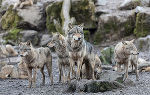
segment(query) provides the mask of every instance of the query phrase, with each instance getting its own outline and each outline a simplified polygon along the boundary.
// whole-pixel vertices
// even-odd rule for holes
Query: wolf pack
[[[52,33],[52,39],[47,45],[47,47],[44,47],[36,48],[32,45],[31,41],[24,42],[20,42],[19,45],[19,51],[18,53],[10,46],[6,46],[7,51],[4,49],[2,50],[4,54],[6,52],[16,56],[17,54],[21,57],[21,60],[17,68],[11,65],[6,65],[1,69],[0,76],[2,78],[6,78],[10,76],[14,78],[27,78],[29,82],[29,87],[36,87],[36,83],[37,73],[38,69],[40,69],[42,76],[42,85],[46,84],[45,83],[45,80],[44,67],[46,67],[50,80],[51,84],[53,84],[53,78],[52,57],[52,53],[50,48],[54,48],[58,57],[59,78],[59,82],[65,83],[69,83],[74,79],[79,80],[84,78],[85,79],[89,79],[96,80],[96,74],[100,74],[102,71],[102,63],[93,45],[88,42],[84,39],[83,24],[79,25],[72,25],[70,22],[68,31],[65,37],[62,34],[58,33]],[[117,71],[120,72],[122,71],[122,67],[124,66],[123,72],[124,70],[125,72],[123,79],[124,82],[128,77],[128,69],[130,65],[134,66],[136,75],[136,80],[139,80],[138,67],[138,57],[139,53],[135,45],[134,44],[134,39],[130,41],[122,41],[118,43],[115,47],[114,52],[114,58],[116,62]]]

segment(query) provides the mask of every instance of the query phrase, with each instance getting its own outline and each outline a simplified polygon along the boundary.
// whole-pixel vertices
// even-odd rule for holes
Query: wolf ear
[[[125,45],[126,45],[128,44],[124,41],[121,42]]]
[[[73,27],[72,23],[69,23],[68,26],[68,30],[72,29]]]
[[[134,39],[130,41],[132,43],[136,40]]]
[[[30,40],[29,40],[26,42],[28,46],[31,46],[32,44]]]
[[[81,24],[77,26],[80,27],[82,30],[84,26],[84,23]]]

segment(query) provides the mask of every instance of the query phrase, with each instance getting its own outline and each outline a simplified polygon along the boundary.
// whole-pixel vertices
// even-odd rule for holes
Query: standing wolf
[[[96,59],[96,54],[94,50],[94,47],[89,43],[84,40],[84,38],[83,25],[78,25],[72,26],[72,24],[69,24],[69,30],[68,30],[66,39],[67,49],[69,53],[69,59],[72,75],[75,75],[74,72],[74,66],[76,62],[77,66],[77,70],[76,74],[77,75],[77,79],[80,79],[81,78],[80,73],[83,63],[86,65],[84,66],[91,68],[89,69],[91,73],[92,74],[90,74],[92,79],[95,79],[94,72],[95,65]]]
[[[59,65],[58,63],[59,67],[59,82],[62,81],[62,76],[63,78],[63,82],[70,81],[70,69],[69,56],[68,52],[66,50],[65,37],[62,35],[58,33],[53,33],[52,41],[49,43],[48,44],[49,47],[54,47],[56,52],[58,56],[58,61]],[[66,75],[66,70],[68,74]],[[67,76],[67,78],[65,77]]]
[[[139,54],[137,50],[137,49],[133,43],[135,41],[133,40],[129,41],[124,41],[117,44],[114,51],[115,59],[115,60],[117,63],[117,68],[119,72],[122,64],[123,65],[124,65],[126,71],[125,72],[125,77],[124,75],[123,81],[125,81],[128,77],[128,68],[130,64],[134,66],[135,67],[136,77],[137,81],[139,79],[138,72],[138,66],[137,68],[138,60],[138,54]]]
[[[52,66],[52,58],[51,53],[49,49],[50,48],[43,48],[43,47],[35,49],[32,45],[30,41],[24,43],[20,43],[20,55],[22,58],[23,62],[25,62],[27,69],[29,80],[28,78],[29,82],[29,86],[30,88],[33,82],[33,87],[36,87],[36,79],[37,71],[39,68],[42,74],[43,79],[42,83],[44,86],[45,82],[44,66],[45,65],[46,65],[49,76],[51,80],[51,84],[53,84]],[[32,78],[32,69],[34,70],[33,79]]]

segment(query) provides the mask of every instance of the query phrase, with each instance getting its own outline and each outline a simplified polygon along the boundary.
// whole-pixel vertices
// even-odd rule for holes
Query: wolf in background
[[[32,6],[34,1],[35,0],[17,0],[19,1],[14,4],[14,8],[12,9],[16,9],[19,5],[20,10],[21,9],[25,6]]]
[[[93,79],[95,79],[94,71],[96,59],[96,53],[93,46],[89,43],[84,40],[83,24],[79,25],[75,25],[73,26],[70,22],[69,27],[69,31],[68,29],[66,40],[67,50],[69,53],[69,58],[71,73],[72,71],[72,77],[74,77],[73,75],[75,75],[74,72],[74,66],[76,62],[77,66],[77,70],[76,74],[77,79],[80,79],[81,77],[81,71],[83,63],[84,63],[87,71],[87,73],[92,73],[87,75]],[[89,70],[86,68],[90,68]]]
[[[44,47],[37,48],[35,49],[32,45],[30,41],[28,41],[24,43],[21,42],[19,46],[20,48],[20,55],[22,58],[23,62],[25,62],[28,74],[29,86],[30,88],[33,82],[33,87],[36,87],[36,79],[37,71],[39,68],[42,74],[43,79],[42,84],[43,86],[45,83],[45,78],[44,69],[44,65],[46,65],[47,69],[51,82],[52,85],[53,83],[52,67],[52,59],[51,52],[48,47],[44,48]],[[32,76],[32,68],[34,70],[33,79]]]
[[[49,42],[47,46],[52,47],[54,47],[56,52],[58,56],[58,60],[59,70],[59,82],[63,81],[63,83],[67,81],[70,81],[70,69],[69,56],[68,52],[66,50],[65,37],[59,33],[53,33],[52,41],[50,43]]]
[[[137,50],[136,46],[133,44],[134,40],[130,40],[132,41],[126,41],[120,42],[115,46],[114,53],[114,58],[117,63],[117,68],[118,70],[116,71],[120,71],[121,67],[121,65],[124,65],[125,69],[125,74],[123,80],[124,82],[128,77],[128,68],[130,64],[134,66],[135,68],[136,76],[136,80],[140,79],[139,78],[138,73],[138,66],[137,68],[138,60],[138,56],[139,52]]]

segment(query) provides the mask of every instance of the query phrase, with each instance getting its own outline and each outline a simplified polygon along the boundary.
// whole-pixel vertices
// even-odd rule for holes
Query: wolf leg
[[[70,66],[70,71],[72,74],[72,75],[71,79],[75,78],[74,65],[75,64],[72,58],[69,58]]]
[[[46,63],[47,70],[51,81],[51,84],[53,84],[53,80],[52,67],[52,55],[51,58],[49,58],[50,61]]]
[[[95,77],[94,73],[95,63],[97,63],[93,60],[92,62],[92,60],[90,61],[92,72],[92,79],[95,80],[96,80]],[[93,65],[92,63],[93,61]]]
[[[37,72],[37,68],[34,69],[33,80],[33,86],[35,89],[36,85],[36,80]]]
[[[62,74],[62,65],[59,61],[58,66],[59,64],[59,82],[63,81],[62,80],[61,78]]]
[[[135,68],[136,78],[137,82],[139,79],[139,73],[137,65],[138,64],[134,62],[133,64]]]
[[[69,82],[71,81],[70,76],[70,66],[65,68],[67,68],[68,77],[67,75],[67,82],[71,83]]]
[[[43,78],[42,82],[42,85],[45,85],[45,78],[44,69],[44,65],[40,70],[42,74],[42,80]]]
[[[32,82],[32,68],[27,68],[28,77],[29,83],[29,88],[31,88]]]
[[[125,74],[123,80],[124,82],[128,77],[128,65],[130,62],[130,61],[127,63],[125,63]]]
[[[83,58],[80,58],[77,62],[77,78],[79,81],[81,77],[80,76],[81,67],[82,67]]]

